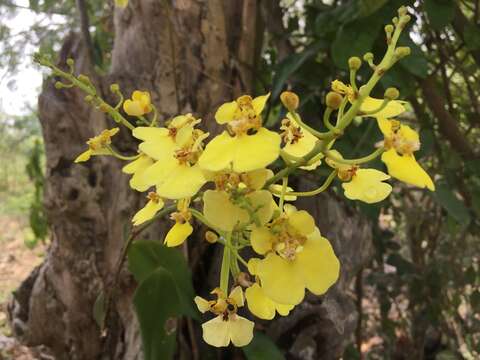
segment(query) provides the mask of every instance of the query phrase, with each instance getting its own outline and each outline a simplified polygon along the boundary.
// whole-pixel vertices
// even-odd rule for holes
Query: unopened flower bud
[[[115,83],[114,83],[110,85],[110,88],[111,92],[116,93],[114,92],[118,92],[120,89],[119,85]]]
[[[343,100],[343,96],[338,93],[331,91],[326,96],[326,106],[334,110],[338,109],[340,106]]]
[[[389,24],[384,27],[386,28],[384,28],[386,33],[389,34],[393,33],[394,29],[393,25]]]
[[[109,108],[107,104],[103,103],[101,105],[100,103],[99,110],[105,113],[108,112]]]
[[[399,18],[396,17],[392,18],[392,23],[395,25],[399,24],[398,23],[398,19]]]
[[[397,89],[393,87],[388,87],[390,88],[387,88],[384,94],[385,99],[394,100],[398,98],[400,94],[398,90],[399,89]]]
[[[210,243],[212,244],[217,242],[218,240],[218,235],[215,233],[209,230],[205,233],[205,240]]]
[[[82,82],[82,83],[89,84],[91,83],[89,77],[83,74],[81,74],[78,76],[78,80]]]
[[[246,288],[246,287],[250,287],[253,284],[248,273],[244,272],[240,272],[237,276],[236,280],[239,285]]]
[[[401,17],[407,14],[408,12],[406,7],[405,6],[401,6],[398,10],[398,14],[400,18]]]
[[[373,53],[369,52],[368,52],[364,54],[363,59],[368,62],[373,61],[374,57]]]
[[[88,103],[93,101],[93,96],[89,95],[88,95],[86,97],[85,95],[84,101]]]
[[[72,66],[74,65],[74,60],[72,58],[68,58],[66,61],[66,64],[71,67]]]
[[[411,49],[407,46],[402,46],[404,47],[399,47],[395,49],[395,56],[398,58],[402,58],[407,56],[410,55],[411,51]]]
[[[65,86],[64,85],[62,82],[58,81],[54,83],[56,84],[54,85],[56,89],[61,89]]]
[[[350,69],[353,70],[358,70],[361,66],[362,62],[360,58],[355,56],[356,57],[350,57],[348,60],[348,64]]]
[[[284,106],[290,111],[294,111],[298,108],[300,100],[299,99],[298,95],[293,92],[289,91],[285,91],[281,93],[280,98]]]

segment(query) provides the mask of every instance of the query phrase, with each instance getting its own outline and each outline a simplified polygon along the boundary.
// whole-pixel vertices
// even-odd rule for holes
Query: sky
[[[1,78],[0,79],[0,110],[10,115],[21,115],[29,112],[27,106],[28,105],[35,107],[42,82],[42,72],[33,64],[31,56],[37,50],[35,46],[29,45],[26,50],[27,54],[22,60],[17,72],[14,74],[6,74],[4,77],[5,69],[0,69]],[[40,19],[40,16],[28,9],[23,9],[19,8],[17,14],[12,18],[5,21],[5,24],[11,28],[14,34],[29,30],[31,25]],[[15,3],[20,6],[28,7],[29,0],[16,0]],[[16,85],[12,86],[13,82]]]

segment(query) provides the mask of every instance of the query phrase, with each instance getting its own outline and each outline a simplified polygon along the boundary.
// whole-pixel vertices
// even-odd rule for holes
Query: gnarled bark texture
[[[46,145],[47,163],[47,183],[45,191],[45,203],[51,228],[51,245],[42,265],[35,269],[16,292],[10,306],[11,323],[15,334],[29,345],[47,345],[59,359],[81,360],[104,359],[141,359],[141,346],[139,332],[131,304],[135,283],[125,268],[121,273],[119,289],[114,298],[113,311],[106,334],[102,334],[93,317],[92,310],[97,295],[109,284],[129,229],[131,216],[144,202],[143,196],[128,188],[128,177],[121,172],[122,163],[115,159],[98,157],[84,164],[74,164],[73,160],[84,149],[86,140],[105,128],[114,126],[111,120],[84,102],[84,94],[75,89],[56,90],[52,80],[46,80],[39,102],[39,113]],[[167,2],[150,0],[131,0],[128,9],[115,11],[115,42],[110,75],[103,77],[96,76],[89,61],[88,52],[79,37],[73,33],[66,39],[60,54],[59,64],[63,67],[68,56],[75,59],[76,72],[87,74],[112,104],[117,100],[108,92],[109,84],[117,82],[126,95],[138,88],[150,91],[163,120],[179,113],[202,115],[208,128],[215,131],[212,113],[218,105],[252,89],[253,71],[257,60],[263,32],[258,1],[251,0],[205,1],[177,0],[167,9]],[[320,228],[332,242],[342,262],[342,275],[337,285],[323,298],[310,297],[289,316],[265,324],[266,330],[291,359],[334,359],[339,357],[353,332],[356,321],[356,312],[348,291],[356,272],[369,255],[371,237],[368,224],[347,210],[331,196],[323,196],[317,200],[302,204],[315,213]],[[203,231],[199,229],[197,236],[188,243],[195,284],[198,293],[204,293],[219,280],[215,276],[219,252],[202,241]],[[197,358],[207,346],[202,343],[199,325],[192,332],[182,328],[179,332],[178,358]],[[122,152],[133,153],[137,147],[125,129],[115,139],[115,144]],[[144,238],[162,239],[169,224],[160,222],[149,229]]]

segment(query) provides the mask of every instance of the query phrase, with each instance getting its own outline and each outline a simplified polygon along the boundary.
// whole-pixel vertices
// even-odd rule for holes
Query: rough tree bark
[[[16,292],[9,306],[11,323],[15,334],[28,345],[44,345],[50,348],[58,359],[82,360],[103,359],[141,359],[141,347],[138,326],[130,303],[136,284],[125,268],[121,273],[120,290],[116,296],[107,334],[102,334],[92,315],[92,308],[97,295],[109,283],[125,240],[131,216],[144,202],[143,196],[129,189],[127,176],[121,173],[122,162],[109,158],[96,158],[82,165],[74,164],[73,160],[84,148],[85,140],[107,127],[114,126],[110,120],[84,102],[84,95],[77,90],[56,90],[52,80],[46,80],[39,102],[39,114],[46,146],[47,168],[45,202],[51,229],[51,245],[43,263],[33,271]],[[59,57],[59,64],[63,67],[68,56],[75,59],[76,72],[88,74],[108,100],[116,101],[108,92],[109,85],[116,81],[127,94],[137,88],[149,90],[164,120],[178,113],[205,114],[204,121],[214,132],[212,113],[218,105],[252,89],[253,69],[256,62],[263,32],[259,16],[259,3],[254,0],[203,1],[177,0],[172,3],[152,0],[131,0],[128,9],[115,11],[115,38],[110,75],[103,77],[96,76],[89,61],[88,52],[79,36],[72,34],[65,41]],[[348,290],[358,269],[369,257],[371,246],[370,230],[367,223],[332,197],[324,195],[320,199],[301,204],[314,212],[321,229],[332,242],[342,262],[342,275],[337,285],[323,298],[310,297],[289,316],[265,324],[266,330],[291,359],[334,359],[340,357],[356,323],[356,312]],[[198,229],[196,238],[189,240],[188,246],[196,291],[204,294],[218,279],[210,275],[218,264],[218,251],[202,241],[203,231]],[[114,141],[121,151],[134,153],[136,144],[123,130]],[[184,328],[179,330],[180,344],[190,343],[185,338],[195,338],[198,348],[206,347],[201,341],[200,327],[196,326],[193,334]],[[162,239],[168,224],[159,222],[146,233],[145,238]],[[199,349],[179,345],[178,357],[188,359],[197,357]]]

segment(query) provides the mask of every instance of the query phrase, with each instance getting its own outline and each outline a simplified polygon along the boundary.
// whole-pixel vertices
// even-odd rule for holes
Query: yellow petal
[[[173,199],[179,199],[191,197],[197,193],[201,187],[205,184],[206,180],[201,169],[196,165],[192,166],[176,164],[175,165],[167,168],[168,170],[155,178],[156,180],[157,193],[164,198]]]
[[[143,109],[139,102],[130,100],[131,99],[126,99],[123,105],[124,112],[131,116],[142,116],[144,113]]]
[[[158,211],[162,209],[165,203],[161,200],[155,202],[151,200],[149,201],[148,201],[144,208],[143,208],[136,213],[133,218],[132,221],[135,226],[137,226],[147,221],[152,219]]]
[[[242,288],[239,286],[237,286],[230,292],[229,297],[229,298],[233,299],[238,307],[243,307],[244,305],[244,298]]]
[[[302,136],[299,140],[294,143],[288,143],[284,146],[283,150],[290,155],[297,157],[302,157],[309,153],[314,147],[318,139],[313,135],[310,132],[306,131],[300,127],[290,113],[288,113],[287,116],[292,123],[296,124],[300,131]],[[321,160],[319,160],[313,164],[299,167],[305,170],[313,170],[321,164]]]
[[[244,135],[232,137],[226,132],[224,132],[210,141],[207,145],[199,160],[199,164],[203,169],[211,171],[217,171],[233,169],[236,172],[246,172],[266,167],[279,156],[281,138],[277,133],[261,128],[255,135]]]
[[[390,175],[406,183],[414,185],[423,188],[427,188],[432,191],[434,191],[435,187],[432,180],[422,167],[418,164],[413,155],[404,155],[402,156],[396,153],[395,149],[391,149],[383,153],[381,159],[386,165]]]
[[[402,137],[403,138],[409,141],[418,142],[419,142],[419,136],[418,132],[412,129],[411,127],[407,125],[402,124],[400,125],[400,129],[399,131]]]
[[[230,341],[229,321],[223,321],[223,315],[219,315],[211,320],[202,324],[203,336],[203,340],[208,344],[212,346],[219,347],[225,347],[229,345]]]
[[[303,247],[303,251],[297,253],[296,258],[293,262],[295,269],[302,276],[306,288],[316,295],[320,295],[326,292],[337,280],[339,275],[340,265],[339,261],[335,254],[331,245],[327,239],[320,236],[318,232],[315,235],[308,238]]]
[[[257,254],[263,255],[272,249],[272,235],[269,230],[265,227],[254,227],[252,231],[250,237],[250,241],[253,249]]]
[[[378,118],[380,117],[385,118],[392,118],[397,116],[406,111],[401,101],[392,100],[387,104],[385,108],[380,111],[370,116]],[[361,106],[361,112],[369,112],[379,108],[383,102],[383,99],[378,99],[370,97],[367,97],[363,102]]]
[[[253,338],[254,323],[251,321],[235,314],[231,314],[227,322],[229,330],[229,335],[232,342],[236,347],[241,347],[245,346],[249,344]]]
[[[273,253],[269,253],[266,258],[259,262],[257,268],[257,274],[261,281],[262,287],[265,293],[269,298],[278,303],[295,305],[300,303],[304,297],[305,286],[304,281],[295,268],[292,262],[286,260]]]
[[[153,163],[153,160],[149,157],[142,154],[140,157],[126,165],[122,169],[123,172],[129,174],[134,174],[130,180],[130,187],[138,191],[146,191],[151,185],[148,184],[148,181],[144,181],[143,175],[146,169],[150,167]]]
[[[276,309],[275,304],[272,300],[265,295],[263,289],[256,283],[250,287],[246,289],[245,294],[249,309],[252,314],[259,318],[267,320],[271,320],[274,318]]]
[[[204,313],[210,310],[210,302],[205,299],[199,296],[195,296],[194,301],[196,303],[198,310],[202,313]]]
[[[304,235],[308,235],[312,233],[315,229],[315,222],[313,217],[309,213],[304,210],[299,210],[301,211],[296,211],[291,213],[288,217],[288,221],[290,225],[296,229],[300,234]]]
[[[145,141],[157,141],[159,137],[160,139],[169,135],[169,131],[167,128],[145,127],[136,127],[133,131],[132,133],[135,138]]]
[[[238,107],[238,105],[236,101],[231,101],[233,102],[228,102],[221,105],[218,109],[215,115],[215,118],[218,124],[224,124],[234,119],[235,112],[237,111]]]
[[[358,169],[350,182],[341,184],[345,191],[345,195],[348,199],[355,200],[360,200],[369,204],[379,202],[385,199],[391,192],[393,188],[387,183],[382,182],[388,180],[390,176],[382,172],[375,169]]]
[[[84,162],[89,160],[92,154],[92,150],[90,149],[87,150],[79,155],[74,161],[75,163]]]
[[[377,123],[384,137],[389,138],[393,136],[392,126],[393,124],[390,120],[386,118],[382,118],[378,117],[377,119]]]
[[[208,221],[217,228],[224,231],[231,231],[237,226],[244,226],[250,224],[250,217],[248,211],[232,203],[228,194],[224,191],[218,191],[208,190],[204,192],[203,200],[204,204],[203,213]],[[256,209],[256,215],[261,225],[265,224],[270,220],[273,214],[272,199],[270,192],[263,190],[250,193],[246,197],[251,205],[252,209]]]
[[[263,168],[255,170],[254,170],[247,173],[246,176],[247,180],[245,181],[247,186],[251,189],[255,190],[259,190],[262,189],[266,182],[269,177],[273,176],[273,172],[268,169]]]
[[[291,310],[295,307],[294,305],[284,304],[275,303],[276,311],[282,316],[287,316]]]
[[[257,269],[261,259],[257,258],[250,258],[247,265],[248,267],[248,271],[249,271],[251,275],[257,275]]]
[[[168,129],[162,128],[140,127],[133,130],[133,136],[145,141],[139,145],[139,148],[142,152],[156,160],[162,160],[173,157],[176,146],[174,139],[170,136],[169,137]]]
[[[170,247],[174,247],[182,244],[188,237],[193,232],[193,228],[189,222],[181,223],[176,222],[172,228],[169,231],[166,236],[165,241],[166,246]]]
[[[252,105],[257,115],[260,115],[264,108],[270,96],[270,93],[268,93],[268,94],[260,96],[257,97],[252,100]]]

